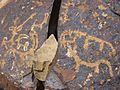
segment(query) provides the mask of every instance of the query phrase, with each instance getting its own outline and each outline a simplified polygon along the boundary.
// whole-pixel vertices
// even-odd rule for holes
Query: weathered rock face
[[[32,84],[31,81],[31,75],[27,75],[31,70],[32,65],[32,61],[28,59],[27,58],[28,55],[33,55],[36,49],[39,48],[47,37],[47,33],[49,17],[51,12],[53,1],[54,0],[10,0],[2,0],[0,3],[1,7],[0,8],[0,71],[5,74],[6,74],[13,79],[12,80],[16,82],[22,86],[26,87]]]
[[[119,0],[62,0],[62,4],[59,17],[58,36],[59,45],[58,60],[54,68],[49,74],[47,79],[45,85],[48,90],[55,90],[59,89],[66,90],[114,90],[120,89],[120,47],[120,32],[119,28],[120,20]],[[32,66],[32,60],[28,59],[28,55],[33,55],[36,50],[41,46],[47,37],[47,33],[49,17],[52,9],[53,0],[2,0],[0,3],[0,69],[1,73],[0,80],[0,89],[6,87],[12,90],[18,90],[17,86],[19,85],[25,88],[33,90],[34,85],[31,78],[33,76],[30,74]],[[7,75],[7,79],[2,75]],[[8,80],[3,83],[4,80]]]
[[[7,90],[20,90],[20,88],[12,82],[8,80],[9,79],[4,76],[5,75],[0,74],[0,90],[5,90],[6,89]],[[4,83],[3,84],[3,82],[4,82]],[[3,88],[4,88],[4,89],[3,89]]]
[[[120,75],[120,53],[119,49],[120,45],[120,29],[119,31],[120,25],[120,19],[119,15],[117,15],[110,10],[109,3],[113,3],[112,2],[103,0],[63,0],[61,10],[60,12],[58,32],[59,36],[59,50],[57,66],[55,66],[59,69],[55,70],[57,69],[54,70],[59,74],[63,81],[67,86],[70,90],[94,90],[92,89],[99,90],[103,90],[101,89],[108,90],[106,89],[115,90],[120,89],[119,84],[120,86],[120,79],[116,81],[115,81]],[[68,73],[64,73],[64,71],[69,72],[71,72],[71,74],[67,75]],[[71,78],[68,77],[71,76]],[[118,13],[118,8],[117,11]]]

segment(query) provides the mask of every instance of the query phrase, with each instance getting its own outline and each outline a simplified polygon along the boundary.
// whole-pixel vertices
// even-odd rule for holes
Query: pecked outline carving
[[[77,47],[75,43],[75,42],[77,38],[81,38],[83,35],[85,38],[85,40],[83,48],[87,50],[89,46],[89,41],[94,41],[100,44],[99,50],[102,52],[104,48],[104,46],[105,44],[109,46],[111,49],[111,53],[110,51],[109,55],[113,55],[113,57],[116,53],[116,50],[114,48],[112,44],[106,41],[93,36],[92,36],[85,32],[83,32],[76,30],[66,30],[61,34],[60,38],[61,46],[64,46],[62,47],[66,48],[67,44],[74,44],[75,46],[76,47]],[[73,36],[71,40],[67,40],[66,41],[65,36],[67,36],[71,37],[72,35],[73,34],[74,34],[74,38]]]
[[[18,17],[14,20],[13,24],[14,22],[13,26],[12,26],[8,29],[11,31],[12,35],[12,36],[8,41],[7,37],[4,37],[1,44],[1,47],[5,47],[6,51],[7,50],[5,54],[5,56],[10,55],[11,55],[16,58],[16,54],[18,54],[20,58],[24,60],[27,56],[28,55],[34,55],[34,51],[38,48],[38,34],[35,29],[36,28],[40,28],[41,30],[43,26],[46,22],[47,24],[48,16],[49,16],[48,13],[46,13],[44,14],[44,18],[42,22],[41,23],[37,23],[37,19],[35,20],[31,26],[31,28],[27,36],[27,34],[18,34],[19,32],[23,30],[23,26],[30,20],[34,18],[37,14],[38,13],[34,13],[32,14],[21,24],[17,26],[17,23],[19,18]],[[31,48],[29,48],[29,41],[24,43],[25,44],[21,43],[21,40],[25,40],[23,39],[28,39],[30,40],[32,44],[31,43]],[[20,48],[22,48],[22,51],[20,51]],[[17,37],[15,40],[16,35]],[[16,44],[16,49],[15,47]]]
[[[114,48],[111,43],[108,42],[98,38],[90,35],[85,32],[83,32],[76,30],[66,30],[63,32],[62,33],[60,37],[60,42],[61,46],[62,46],[67,49],[67,54],[65,54],[69,57],[73,57],[76,63],[75,69],[77,73],[78,72],[81,65],[85,65],[85,66],[90,68],[94,70],[94,74],[95,73],[99,74],[99,66],[102,64],[108,65],[106,66],[108,67],[110,76],[113,77],[113,73],[112,69],[111,64],[108,60],[104,59],[98,60],[95,62],[87,62],[83,60],[77,55],[77,51],[76,48],[77,50],[76,40],[77,38],[81,38],[82,36],[86,37],[85,42],[83,47],[84,49],[88,49],[89,44],[89,40],[93,40],[101,44],[100,47],[100,49],[98,50],[103,51],[104,45],[105,44],[109,45],[111,48],[110,56],[111,55],[115,55],[116,53],[115,49]],[[65,36],[66,37],[67,35],[70,39],[71,40],[66,40]],[[72,34],[74,34],[74,37],[72,37]]]
[[[74,6],[74,3],[70,0],[67,1],[69,2],[65,3],[64,4],[62,7],[64,9],[64,13],[63,11],[62,14],[60,18],[60,20],[62,21],[62,25],[63,24],[67,22],[71,20],[70,19],[68,15],[67,16],[69,9],[70,6]]]

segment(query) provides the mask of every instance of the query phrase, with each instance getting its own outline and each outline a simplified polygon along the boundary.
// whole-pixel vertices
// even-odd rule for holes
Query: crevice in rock
[[[58,37],[57,32],[58,34],[57,29],[58,25],[59,13],[61,5],[61,0],[54,0],[54,1],[51,14],[50,17],[48,29],[48,33],[47,37],[48,39],[51,34],[53,34],[58,42]],[[36,90],[44,90],[45,89],[44,84],[46,82],[38,80],[37,85],[37,86]]]
[[[49,23],[48,29],[48,33],[47,38],[52,34],[55,36],[56,40],[58,40],[57,31],[58,21],[59,17],[59,13],[61,4],[61,0],[54,0],[53,6],[50,18]]]

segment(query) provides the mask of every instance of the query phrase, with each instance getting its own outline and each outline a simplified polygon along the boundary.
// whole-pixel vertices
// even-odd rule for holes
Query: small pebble
[[[31,10],[35,9],[33,8],[35,7],[31,7]]]
[[[26,6],[22,6],[22,9],[26,8],[24,7]]]

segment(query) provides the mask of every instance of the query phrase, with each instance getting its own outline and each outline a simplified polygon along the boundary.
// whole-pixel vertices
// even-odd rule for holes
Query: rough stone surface
[[[3,5],[0,8],[0,69],[1,73],[2,73],[10,77],[11,77],[11,81],[15,81],[20,85],[24,87],[23,83],[24,84],[29,86],[30,84],[28,83],[32,83],[31,76],[32,75],[26,75],[31,72],[32,61],[27,59],[28,54],[29,55],[33,55],[36,49],[38,49],[43,43],[47,37],[48,23],[52,7],[53,1],[54,0],[1,0],[0,3],[0,5]],[[0,81],[0,82],[4,83],[1,81]],[[24,82],[28,81],[27,82],[27,83]],[[6,2],[9,1],[11,2]]]
[[[110,3],[111,3],[115,2],[112,0],[63,0],[62,2],[62,6],[60,12],[58,32],[59,36],[59,49],[58,60],[57,65],[62,66],[60,67],[64,69],[62,70],[68,69],[68,71],[74,70],[75,74],[72,74],[76,76],[75,77],[74,79],[67,82],[62,79],[70,90],[119,90],[120,88],[120,79],[116,79],[120,77],[120,25],[120,16],[114,13],[112,11],[110,8]],[[116,13],[120,10],[119,0],[118,0],[116,9]],[[61,78],[65,78],[64,75],[61,74]],[[57,72],[59,75],[59,69]],[[73,78],[72,75],[71,78]]]
[[[47,90],[56,90],[60,89],[65,90],[119,90],[120,88],[120,29],[120,0],[62,0],[62,4],[59,17],[58,36],[59,42],[58,59],[56,64],[50,74],[49,74],[45,84]],[[8,79],[4,76],[0,76],[2,80],[0,80],[0,89],[6,87],[12,87],[12,90],[19,90],[13,85],[18,86],[18,84],[24,88],[29,88],[33,89],[34,86],[30,75],[25,76],[31,71],[31,67],[32,63],[31,61],[27,59],[27,55],[33,55],[35,50],[39,48],[42,45],[46,38],[47,34],[49,16],[51,11],[53,0],[11,0],[8,3],[8,0],[4,0],[0,6],[0,70],[3,75],[7,75]],[[4,82],[4,85],[3,82],[5,80],[9,80]]]
[[[46,88],[48,86],[50,88],[54,90],[55,89],[59,89],[60,90],[65,88],[65,87],[64,83],[63,85],[61,81],[54,71],[51,71],[48,76],[47,80],[46,81]]]

